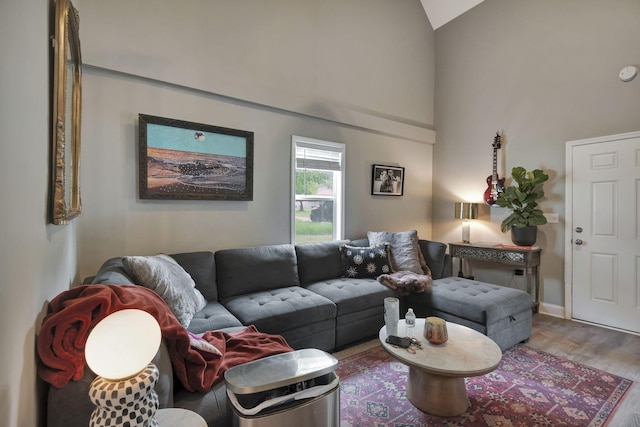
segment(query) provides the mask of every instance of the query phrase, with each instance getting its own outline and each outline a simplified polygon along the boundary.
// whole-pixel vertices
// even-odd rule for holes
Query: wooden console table
[[[535,314],[538,312],[539,304],[539,270],[541,255],[541,248],[527,249],[523,249],[507,247],[499,245],[493,246],[478,245],[462,243],[449,243],[450,256],[459,258],[460,262],[459,276],[463,276],[462,263],[463,259],[477,260],[504,264],[518,267],[524,270],[526,277],[527,292],[532,296],[532,308]]]

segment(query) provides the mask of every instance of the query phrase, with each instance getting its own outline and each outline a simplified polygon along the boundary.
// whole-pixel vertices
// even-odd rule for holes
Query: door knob
[[[580,239],[576,239],[575,242],[576,245],[582,245],[583,243],[584,242]]]

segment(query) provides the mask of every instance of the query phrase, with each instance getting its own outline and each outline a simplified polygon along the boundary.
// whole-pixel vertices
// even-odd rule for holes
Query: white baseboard
[[[539,308],[539,313],[561,318],[565,319],[565,307],[557,305],[541,302]]]
[[[544,303],[540,303],[539,309],[539,313],[556,317],[564,319],[568,319],[577,322],[585,324],[603,328],[634,335],[640,336],[640,333],[638,333],[609,326],[580,320],[579,319],[569,318],[565,316],[565,307],[551,304]]]

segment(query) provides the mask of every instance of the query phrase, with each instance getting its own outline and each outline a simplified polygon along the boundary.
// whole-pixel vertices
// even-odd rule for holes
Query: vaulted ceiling
[[[452,20],[483,1],[484,0],[420,0],[423,6],[434,30]]]

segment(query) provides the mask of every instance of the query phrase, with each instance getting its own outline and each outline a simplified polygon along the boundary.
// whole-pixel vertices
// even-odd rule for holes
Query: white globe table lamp
[[[158,408],[158,397],[154,389],[159,376],[158,368],[151,362],[157,353],[161,339],[160,327],[154,317],[145,311],[133,309],[127,309],[112,313],[97,324],[88,337],[85,348],[85,356],[87,364],[92,371],[98,375],[91,384],[89,394],[91,401],[97,406],[91,416],[90,427],[113,427],[157,427],[158,423],[155,419],[155,414]]]

